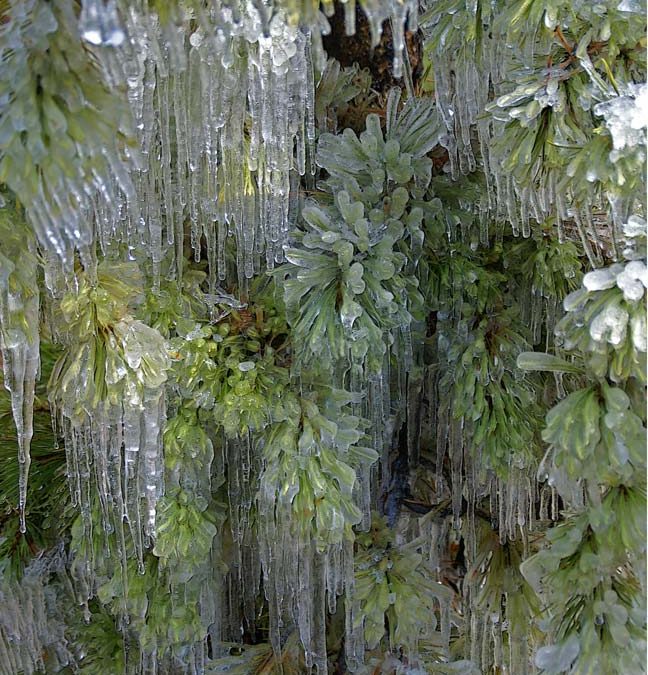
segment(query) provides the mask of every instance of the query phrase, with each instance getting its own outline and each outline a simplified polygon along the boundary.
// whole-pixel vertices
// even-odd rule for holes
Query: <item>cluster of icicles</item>
[[[565,106],[565,95],[558,85],[564,75],[559,68],[547,68],[542,86],[534,82],[510,91],[511,72],[510,47],[505,35],[493,28],[485,31],[475,48],[455,49],[456,43],[449,45],[442,35],[432,60],[437,108],[448,132],[441,141],[448,152],[450,174],[455,179],[479,169],[483,171],[488,196],[479,206],[480,223],[478,236],[469,238],[474,245],[489,246],[489,224],[508,222],[515,236],[530,237],[534,228],[552,218],[555,222],[560,242],[569,238],[566,224],[574,225],[592,268],[603,264],[600,216],[595,214],[607,211],[604,222],[611,223],[614,234],[612,256],[619,257],[615,242],[621,238],[622,226],[631,213],[632,202],[608,193],[605,200],[595,196],[577,197],[564,185],[565,174],[537,163],[532,167],[533,183],[521,179],[505,166],[510,150],[506,144],[499,153],[496,145],[511,117],[509,111],[519,105],[514,114],[524,124],[532,124],[539,111],[545,108],[560,110]],[[612,101],[596,105],[595,114],[604,116],[615,138],[615,147],[623,148],[634,140],[639,145],[640,111],[645,110],[645,85],[638,85],[623,95],[616,95],[607,89],[602,93]],[[534,40],[528,40],[523,53],[517,55],[530,73],[534,67]],[[422,24],[423,35],[439,39],[434,24],[423,17]],[[422,3],[433,14],[437,11],[433,0]],[[618,109],[625,109],[627,113],[623,122],[618,120]],[[599,177],[592,168],[587,179],[593,182]],[[592,89],[601,81],[594,75]],[[527,109],[520,104],[528,102]],[[478,149],[475,153],[475,135]]]
[[[223,280],[235,277],[242,293],[252,277],[283,262],[283,248],[297,213],[299,177],[315,173],[314,65],[321,71],[325,60],[320,34],[328,29],[325,17],[319,14],[317,27],[303,26],[282,7],[247,1],[230,4],[214,2],[186,12],[183,21],[163,24],[145,2],[83,0],[78,29],[114,92],[126,90],[132,118],[130,129],[137,142],[127,147],[102,150],[110,170],[106,175],[94,173],[91,185],[80,185],[78,177],[69,177],[68,197],[50,203],[42,191],[29,214],[46,265],[45,280],[49,293],[60,299],[70,282],[74,257],[78,254],[87,270],[94,268],[96,244],[106,254],[122,246],[140,263],[150,266],[155,284],[164,273],[181,278],[187,229],[195,260],[207,256],[212,290]],[[121,558],[126,558],[125,536],[131,538],[141,566],[143,551],[155,537],[155,502],[162,493],[162,431],[165,419],[163,385],[139,401],[126,400],[79,421],[58,410],[59,429],[64,438],[73,502],[80,509],[87,536],[92,537],[90,512],[97,497],[107,532],[117,531]],[[279,647],[282,627],[288,620],[299,626],[308,661],[326,670],[325,610],[334,610],[336,596],[353,588],[353,551],[339,546],[325,554],[294,550],[288,532],[273,532],[285,542],[284,561],[271,559],[278,547],[261,544],[257,553],[241,532],[236,585],[253,617],[261,560],[273,576],[264,581],[273,616],[273,644]],[[1,319],[22,308],[30,329],[12,332],[2,345],[5,383],[10,387],[19,440],[21,528],[24,532],[35,380],[39,370],[39,290],[35,284],[29,298],[6,291],[0,298]],[[25,615],[26,626],[0,626],[0,648],[15,652],[4,661],[28,673],[38,669],[39,636],[49,631],[41,582],[51,573],[49,569],[36,574],[33,586],[2,590],[3,607],[33,607],[34,617]],[[395,74],[401,72],[405,24],[416,25],[416,3],[388,0],[365,7],[376,39],[385,20],[391,19],[395,45]],[[76,593],[81,604],[93,596],[92,560],[85,561]],[[362,660],[362,630],[349,614],[347,624]],[[225,250],[231,240],[236,250],[236,269],[227,269]],[[347,29],[353,31],[354,5],[348,2]],[[281,604],[287,592],[297,606]],[[230,466],[238,466],[240,457],[234,456]]]
[[[62,545],[30,564],[19,584],[5,580],[0,581],[0,605],[3,609],[0,613],[0,675],[14,675],[19,672],[28,675],[45,671],[44,655],[46,650],[53,654],[55,660],[62,664],[70,664],[72,656],[67,648],[65,636],[65,625],[62,615],[55,616],[60,609],[57,604],[54,592],[46,585],[49,577],[63,569],[65,564],[65,553]]]

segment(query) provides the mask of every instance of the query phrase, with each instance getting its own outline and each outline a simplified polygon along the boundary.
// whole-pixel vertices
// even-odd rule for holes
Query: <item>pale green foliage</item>
[[[362,463],[374,463],[378,454],[372,449],[357,445],[364,437],[365,420],[349,414],[349,404],[358,397],[343,391],[316,385],[311,393],[298,398],[287,394],[283,403],[285,419],[276,424],[267,435],[263,449],[265,467],[260,477],[259,492],[260,508],[292,512],[292,527],[299,538],[307,541],[311,539],[319,546],[338,542],[351,535],[350,527],[358,523],[362,515],[351,496],[356,477],[355,467]]]
[[[63,341],[67,349],[54,368],[50,382],[50,400],[58,411],[73,421],[81,421],[92,411],[116,406],[125,396],[136,404],[144,399],[148,390],[155,390],[166,381],[169,362],[165,342],[159,332],[134,318],[131,313],[141,293],[141,273],[134,263],[102,264],[98,266],[95,282],[85,273],[78,274],[78,287],[63,297],[59,307],[60,315],[58,319]]]
[[[340,64],[334,59],[329,59],[317,85],[316,92],[315,115],[320,132],[335,130],[338,114],[358,95],[365,94],[371,84],[371,78],[367,71],[360,71],[356,63],[353,67],[341,69]]]
[[[425,101],[409,103],[397,117],[398,96],[390,99],[392,115],[384,136],[377,115],[367,117],[367,129],[358,138],[350,129],[338,136],[322,135],[318,146],[317,163],[329,173],[325,186],[332,199],[302,209],[303,231],[296,234],[296,246],[285,251],[290,266],[283,267],[286,306],[300,361],[307,365],[315,359],[333,364],[346,359],[349,348],[353,364],[365,364],[369,373],[380,373],[385,353],[393,339],[391,332],[400,327],[408,328],[420,314],[422,299],[413,270],[421,251],[423,210],[411,201],[429,185],[431,162],[425,155],[437,141],[439,130],[433,108]]]
[[[632,643],[644,644],[645,600],[633,567],[645,554],[646,500],[645,473],[645,399],[636,399],[637,383],[645,392],[645,263],[644,232],[631,224],[627,225],[629,262],[590,272],[583,278],[583,287],[565,298],[566,315],[555,329],[563,351],[581,361],[592,383],[569,394],[548,412],[542,438],[551,448],[545,463],[549,478],[573,510],[561,524],[548,532],[549,546],[522,564],[525,575],[550,605],[551,634],[556,643],[538,651],[536,662],[546,673],[588,673],[594,668],[623,673],[642,669],[643,650],[629,648]],[[569,367],[553,364],[556,369],[574,372]],[[585,489],[587,503],[576,493]]]
[[[213,514],[202,512],[194,502],[192,494],[179,490],[175,495],[171,490],[162,500],[158,507],[155,545],[152,552],[165,564],[180,564],[180,578],[192,575],[186,570],[207,559],[211,548],[213,539],[217,532]]]
[[[528,346],[524,338],[512,330],[513,316],[502,313],[497,318],[483,319],[472,331],[472,341],[459,355],[456,348],[450,351],[450,358],[458,362],[454,376],[459,375],[455,384],[454,416],[463,419],[472,428],[471,445],[475,450],[481,449],[484,457],[484,468],[494,469],[497,473],[505,477],[511,464],[524,467],[534,460],[534,436],[537,426],[536,390],[532,383],[521,379],[515,369],[515,356]]]
[[[74,2],[68,0],[49,4],[38,0],[10,1],[11,18],[0,26],[2,57],[0,68],[0,92],[3,102],[0,112],[0,181],[10,188],[29,212],[41,244],[49,238],[60,254],[72,244],[90,244],[93,233],[77,215],[77,209],[89,205],[85,189],[90,184],[100,188],[112,170],[122,177],[124,170],[119,146],[127,141],[129,117],[125,102],[113,94],[79,36]],[[56,218],[72,221],[80,228],[78,241],[69,240],[65,226],[51,227]],[[48,235],[45,223],[51,224]]]

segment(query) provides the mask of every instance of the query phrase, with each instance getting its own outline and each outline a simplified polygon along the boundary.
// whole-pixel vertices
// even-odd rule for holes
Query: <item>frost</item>
[[[599,314],[593,319],[590,325],[590,334],[593,340],[600,342],[606,341],[615,346],[620,345],[625,339],[629,317],[628,312],[623,309],[618,305],[609,305]]]
[[[642,352],[646,352],[648,348],[647,343],[648,339],[647,334],[646,318],[645,313],[640,312],[632,317],[630,324],[631,328],[632,343],[636,350]]]
[[[645,289],[648,279],[646,267],[644,263],[640,261],[634,261],[627,264],[624,270],[617,275],[616,284],[623,292],[624,297],[627,301],[634,302],[639,301],[644,295]]]
[[[644,12],[644,6],[641,0],[621,0],[618,6],[618,10],[621,12],[628,12],[640,14]]]
[[[626,93],[611,100],[597,104],[594,108],[595,114],[603,116],[612,135],[613,144],[613,158],[617,156],[614,152],[646,144],[646,135],[643,130],[648,122],[648,85],[644,84],[637,85],[630,84]]]
[[[631,239],[637,237],[646,236],[646,221],[642,218],[633,214],[623,226],[623,229],[625,236]]]

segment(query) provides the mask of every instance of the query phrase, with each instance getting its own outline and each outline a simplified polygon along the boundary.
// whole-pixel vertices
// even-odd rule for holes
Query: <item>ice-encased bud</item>
[[[616,272],[611,268],[604,269],[598,269],[586,274],[583,279],[583,284],[588,291],[596,291],[605,290],[613,287],[616,283]]]
[[[593,340],[600,342],[606,341],[614,346],[620,345],[625,339],[629,317],[628,312],[618,305],[609,305],[593,319],[590,325],[590,334]]]
[[[622,150],[628,148],[638,147],[646,144],[646,135],[643,130],[646,126],[648,118],[648,85],[644,84],[636,85],[630,83],[626,93],[610,100],[600,103],[594,107],[595,114],[603,116],[612,136],[614,150]],[[613,152],[612,159],[617,156]]]

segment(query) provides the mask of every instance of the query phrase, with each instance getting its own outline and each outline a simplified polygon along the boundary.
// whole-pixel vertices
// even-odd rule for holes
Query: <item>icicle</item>
[[[450,172],[453,180],[457,180],[458,176],[457,155],[457,142],[455,134],[455,112],[452,106],[451,93],[454,89],[452,85],[452,78],[450,70],[450,64],[443,63],[439,60],[435,60],[433,63],[434,68],[435,92],[438,110],[448,133],[440,140],[441,145],[447,149],[450,163]]]
[[[162,443],[161,432],[165,421],[164,406],[164,396],[162,392],[156,391],[144,400],[144,405],[142,425],[144,436],[140,454],[139,478],[143,485],[146,504],[146,518],[144,526],[145,533],[150,537],[155,536],[156,506],[158,499],[163,495],[163,480]]]
[[[530,320],[532,339],[532,344],[537,345],[540,343],[545,303],[541,293],[538,289],[534,289],[531,294],[530,303]]]
[[[313,572],[312,587],[307,589],[302,595],[308,595],[313,591],[313,617],[311,646],[314,664],[318,675],[324,675],[328,674],[327,659],[326,636],[326,608],[325,603],[326,587],[324,569],[325,571],[325,556],[321,553],[315,553],[313,561]]]
[[[408,8],[408,6],[395,1],[392,6],[390,21],[392,32],[393,54],[393,71],[395,79],[403,77],[403,65],[405,45],[405,36],[404,32]]]
[[[558,493],[555,487],[551,485],[551,505],[550,516],[553,521],[557,521],[559,519],[558,498]]]
[[[168,90],[168,79],[160,77],[158,81],[157,96],[157,108],[160,112],[161,155],[160,159],[162,171],[162,190],[166,225],[167,243],[170,245],[174,243],[175,233],[175,225],[174,192],[172,180],[171,151],[170,122],[170,106]]]
[[[139,488],[138,469],[140,462],[141,418],[138,410],[126,407],[123,412],[123,416],[121,422],[123,426],[124,462],[123,483],[125,487],[125,499],[123,503],[123,513],[117,514],[121,521],[126,517],[135,546],[135,552],[140,568],[143,569],[143,554],[142,527],[139,504]],[[113,460],[120,460],[118,448],[113,446],[114,453]],[[112,470],[118,472],[119,468],[113,464]]]
[[[506,191],[506,205],[508,218],[512,228],[512,232],[515,237],[519,236],[519,222],[517,212],[516,197],[516,193],[513,175],[509,174],[507,178]]]
[[[490,212],[485,208],[480,209],[479,218],[480,227],[479,234],[479,240],[481,245],[485,247],[489,247],[489,224]]]
[[[352,541],[346,540],[344,544],[345,610],[345,659],[350,672],[354,672],[362,665],[364,658],[364,642],[363,625],[359,619],[361,615],[359,602],[356,598],[354,591],[355,580],[354,571],[354,553]]]
[[[440,402],[436,432],[436,470],[435,483],[438,485],[443,485],[445,481],[443,475],[443,466],[446,453],[446,447],[448,443],[449,431],[449,421],[450,413],[448,409],[448,404],[441,402],[443,392],[439,392],[437,397]]]
[[[450,644],[451,618],[450,609],[450,601],[440,601],[440,618],[441,648],[445,657],[449,656]]]
[[[82,38],[91,44],[96,46],[103,45],[117,47],[125,41],[125,34],[120,22],[115,0],[108,0],[106,4],[101,0],[83,0],[79,22],[79,28]]]
[[[559,243],[563,244],[566,240],[564,226],[564,222],[567,218],[567,212],[564,204],[564,200],[562,194],[557,189],[554,182],[554,191],[556,203],[556,223]],[[555,182],[555,179],[552,175]]]
[[[600,266],[592,249],[586,232],[583,224],[579,207],[575,206],[573,210],[573,217],[578,229],[582,244],[585,252],[592,268],[595,269]]]
[[[585,221],[590,234],[594,249],[593,250],[597,263],[597,268],[604,264],[603,256],[604,248],[598,233],[598,230],[592,218],[592,205],[588,202],[585,206],[584,211]]]
[[[530,193],[531,189],[525,186],[519,194],[520,206],[520,219],[522,223],[522,236],[528,239],[531,235],[529,208],[530,202]]]
[[[470,607],[470,639],[467,645],[467,655],[473,663],[487,668],[490,661],[487,650],[489,645],[488,632],[486,628],[482,613],[477,611],[476,607]]]
[[[462,475],[464,446],[463,445],[463,420],[452,420],[450,423],[450,432],[448,442],[448,451],[452,468],[452,506],[455,528],[459,530],[462,511],[463,489],[463,479]]]
[[[31,460],[31,442],[33,434],[33,410],[35,391],[35,385],[40,366],[39,319],[39,295],[37,280],[36,262],[30,251],[15,262],[21,265],[20,280],[28,285],[16,291],[0,276],[0,353],[2,357],[5,386],[11,394],[11,406],[17,433],[19,469],[19,496],[20,530],[26,532],[26,507],[28,476]],[[13,263],[5,258],[2,265],[11,265],[6,273],[6,280],[12,274]]]

